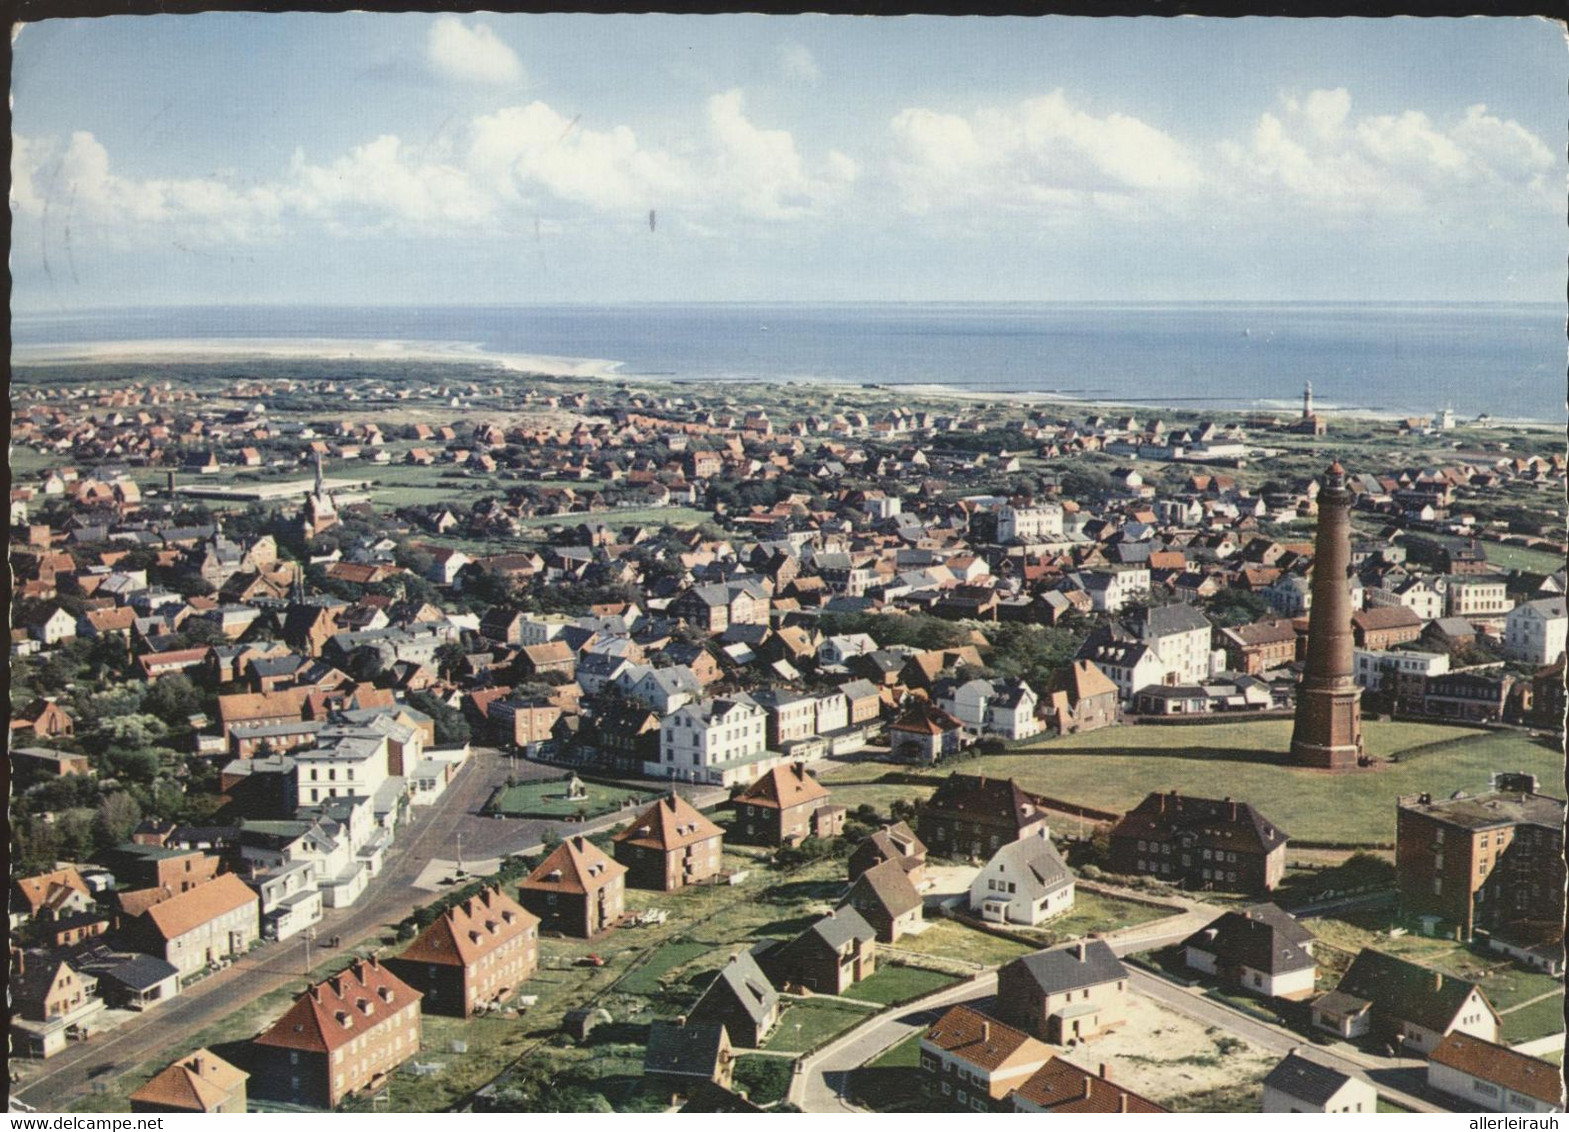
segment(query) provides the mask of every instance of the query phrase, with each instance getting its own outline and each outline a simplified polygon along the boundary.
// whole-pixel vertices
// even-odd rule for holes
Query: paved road
[[[23,1081],[11,1091],[25,1102],[45,1111],[62,1111],[97,1078],[108,1079],[164,1051],[172,1057],[185,1053],[190,1036],[281,986],[294,983],[304,987],[307,943],[302,935],[280,943],[266,943],[231,966],[192,985],[180,997],[101,1036],[72,1047],[44,1063],[12,1063],[23,1068]],[[413,808],[410,823],[400,830],[381,873],[352,907],[327,911],[317,927],[317,939],[340,935],[343,953],[407,915],[417,903],[429,900],[409,887],[427,862],[449,851],[451,830],[466,821],[486,821],[476,816],[490,792],[495,776],[505,777],[505,767],[495,752],[478,748],[443,795],[433,806]],[[319,945],[310,948],[310,962],[319,965],[328,953]]]
[[[1145,970],[1130,967],[1130,988],[1203,1025],[1219,1028],[1281,1056],[1295,1049],[1304,1048],[1310,1058],[1347,1073],[1358,1074],[1372,1081],[1380,1095],[1418,1112],[1450,1112],[1424,1085],[1422,1060],[1373,1057],[1339,1043],[1333,1049],[1314,1045],[1296,1033],[1268,1024]],[[996,972],[990,972],[921,1000],[880,1014],[804,1060],[791,1088],[790,1099],[807,1112],[862,1111],[843,1097],[850,1072],[930,1025],[947,1008],[958,1002],[972,1002],[983,1010],[996,993]]]
[[[512,759],[494,748],[477,747],[443,796],[433,806],[412,808],[410,821],[399,832],[382,871],[351,908],[327,911],[316,929],[317,940],[339,936],[343,955],[434,897],[412,885],[431,860],[454,860],[460,832],[464,859],[477,860],[537,849],[546,830],[595,833],[626,821],[631,813],[619,813],[582,824],[484,817],[480,811],[494,789],[512,775],[524,780],[560,775],[564,769]],[[283,985],[305,986],[304,974],[329,954],[319,944],[309,949],[302,935],[281,943],[267,943],[227,968],[196,983],[174,1001],[44,1062],[20,1062],[22,1078],[11,1094],[43,1111],[63,1111],[97,1079],[110,1079],[165,1050],[171,1058],[187,1051],[191,1036]],[[728,791],[680,787],[699,806],[724,801]]]

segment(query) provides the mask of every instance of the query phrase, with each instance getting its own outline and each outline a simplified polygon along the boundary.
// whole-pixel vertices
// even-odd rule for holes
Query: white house
[[[1148,596],[1151,591],[1151,574],[1148,568],[1131,565],[1086,572],[1082,575],[1085,591],[1089,594],[1093,609],[1098,612],[1116,613],[1132,600]]]
[[[644,773],[649,776],[729,786],[739,782],[751,782],[777,762],[779,756],[769,751],[766,744],[766,712],[749,697],[743,694],[721,699],[708,699],[684,705],[665,718],[661,725],[659,761],[644,763]]]
[[[251,877],[248,882],[259,897],[263,937],[274,940],[286,940],[320,921],[323,910],[323,898],[317,883],[317,862],[304,858]]]
[[[1142,688],[1165,683],[1167,669],[1151,647],[1141,642],[1111,639],[1092,636],[1078,652],[1075,659],[1091,661],[1117,687],[1120,700],[1124,707],[1131,707],[1134,694]]]
[[[1018,679],[1001,679],[993,681],[975,679],[954,685],[939,697],[937,705],[959,720],[973,734],[997,734],[1011,740],[1027,738],[1040,733],[1044,726],[1036,716],[1038,696],[1028,684]]]
[[[814,697],[815,715],[815,734],[828,735],[849,727],[849,700],[842,691],[837,690]]]
[[[1458,576],[1449,578],[1446,597],[1446,615],[1453,616],[1485,618],[1506,615],[1514,606],[1513,600],[1507,597],[1507,582],[1503,577],[1488,575],[1475,576]]]
[[[663,717],[698,699],[702,692],[702,686],[692,669],[685,665],[657,668],[641,665],[628,667],[612,681],[622,687],[627,695],[645,704]]]
[[[1059,540],[1064,536],[1064,514],[1061,505],[1049,504],[1017,509],[1008,503],[996,508],[996,543],[1003,544],[1016,541],[1028,544]]]
[[[1172,605],[1147,608],[1129,621],[1128,628],[1137,638],[1150,647],[1165,670],[1163,682],[1181,684],[1200,684],[1211,675],[1212,639],[1212,626],[1199,610],[1184,602]]]
[[[56,607],[48,617],[32,626],[32,633],[36,639],[49,646],[74,639],[77,631],[76,620],[62,608]]]
[[[1450,671],[1450,655],[1446,653],[1433,653],[1400,649],[1380,650],[1354,649],[1354,676],[1359,687],[1376,692],[1381,689],[1384,679],[1389,676],[1414,678],[1441,675]]]
[[[1540,1114],[1564,1112],[1560,1069],[1552,1063],[1468,1034],[1456,1032],[1447,1035],[1430,1054],[1427,1066],[1427,1082],[1430,1087],[1460,1099],[1470,1111],[1480,1110],[1504,1113]]]
[[[1377,1113],[1377,1095],[1375,1087],[1368,1080],[1346,1074],[1306,1058],[1294,1049],[1263,1080],[1262,1113]]]
[[[1303,999],[1314,995],[1317,970],[1313,952],[1314,934],[1277,906],[1266,903],[1226,913],[1182,942],[1187,967],[1218,977],[1247,993],[1263,997]]]
[[[298,805],[302,807],[318,804],[327,799],[342,797],[372,797],[388,778],[388,736],[366,728],[354,728],[330,735],[324,731],[317,739],[325,745],[312,749],[292,752],[297,768]]]
[[[1537,665],[1551,664],[1565,652],[1569,621],[1564,597],[1556,597],[1524,602],[1509,613],[1505,626],[1503,645],[1506,655]]]
[[[990,922],[1035,925],[1069,910],[1074,904],[1074,877],[1052,843],[1046,825],[1041,825],[1035,832],[999,848],[977,874],[970,886],[969,903],[971,910]]]
[[[873,638],[863,633],[829,636],[818,647],[818,661],[820,665],[829,666],[843,665],[851,657],[876,651],[879,647]]]

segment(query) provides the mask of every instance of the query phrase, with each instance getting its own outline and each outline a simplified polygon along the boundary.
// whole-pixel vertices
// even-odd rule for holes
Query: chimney
[[[1092,1084],[1093,1078],[1087,1075],[1083,1079],[1082,1099],[1088,1100],[1092,1095]]]
[[[1099,1068],[1099,1077],[1103,1080],[1110,1080],[1110,1069],[1108,1063],[1100,1063]]]
[[[1433,971],[1434,981],[1434,989],[1435,993],[1442,990],[1444,978],[1442,972]]]
[[[1228,820],[1234,823],[1237,819],[1237,803],[1228,800]]]
[[[981,1026],[981,1042],[985,1043],[989,1042],[990,1036],[990,1026],[989,1021],[982,1021]]]
[[[1082,963],[1087,961],[1087,944],[1082,940],[1077,943],[1076,948],[1078,961]]]
[[[684,1013],[676,1018],[676,1024],[680,1027],[685,1027],[687,1023],[687,1017]]]
[[[1129,1113],[1129,1099],[1128,1094],[1124,1091],[1119,1096],[1118,1111],[1122,1113]]]

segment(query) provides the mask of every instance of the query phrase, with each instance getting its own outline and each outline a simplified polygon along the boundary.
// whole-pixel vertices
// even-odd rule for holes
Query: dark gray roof
[[[742,951],[735,954],[719,972],[714,981],[699,999],[699,1006],[715,994],[735,1000],[755,1022],[762,1023],[778,1000],[778,993],[757,963],[751,952]]]
[[[1024,969],[1045,994],[1055,994],[1074,989],[1095,986],[1129,977],[1126,969],[1104,940],[1091,940],[1037,952],[1021,957],[1008,966]]]
[[[1336,1070],[1308,1060],[1293,1052],[1278,1064],[1266,1077],[1263,1082],[1266,1087],[1277,1089],[1292,1097],[1320,1106],[1328,1102],[1352,1078]]]
[[[1247,968],[1275,975],[1315,967],[1315,961],[1303,945],[1314,937],[1282,911],[1272,905],[1264,905],[1279,915],[1258,914],[1254,909],[1228,912],[1184,940],[1183,945],[1217,956],[1224,965],[1239,964]]]
[[[711,1079],[727,1035],[721,1023],[678,1020],[656,1020],[650,1024],[643,1068],[645,1073],[688,1074]]]
[[[875,940],[875,931],[859,912],[850,907],[841,907],[818,921],[805,934],[815,934],[831,947],[836,950],[852,940]]]
[[[164,960],[148,955],[136,954],[121,962],[92,969],[93,973],[134,990],[147,990],[179,974],[178,969]]]
[[[1198,610],[1184,602],[1172,605],[1149,607],[1130,619],[1130,626],[1144,641],[1174,634],[1209,628],[1210,624]]]

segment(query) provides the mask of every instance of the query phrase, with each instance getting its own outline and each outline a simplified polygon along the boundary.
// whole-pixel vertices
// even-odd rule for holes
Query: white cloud
[[[515,52],[497,37],[488,25],[479,22],[470,27],[455,16],[443,16],[432,22],[427,41],[427,61],[432,71],[439,77],[461,82],[499,86],[515,85],[523,79],[523,68]]]
[[[914,106],[898,113],[890,123],[895,149],[890,171],[907,208],[916,212],[981,203],[1010,209],[1059,209],[1092,204],[1125,206],[1132,198],[1150,204],[1192,188],[1203,178],[1187,146],[1136,118],[1116,112],[1100,118],[1075,107],[1061,90],[1009,106],[980,109],[969,116]]]
[[[1547,147],[1523,126],[1488,114],[1484,105],[1471,106],[1460,119],[1443,124],[1416,110],[1354,118],[1349,92],[1315,90],[1302,99],[1284,99],[1280,113],[1264,112],[1248,139],[1220,144],[1217,153],[1222,179],[1235,199],[1268,207],[1304,208],[1344,217],[1441,212],[1480,218],[1553,201],[1547,182],[1556,162]]]
[[[669,197],[690,193],[694,176],[683,161],[667,153],[642,147],[631,129],[622,125],[601,131],[582,125],[579,118],[569,119],[538,100],[524,107],[507,108],[475,120],[466,165],[474,177],[503,200],[531,200],[540,193],[564,201],[603,210],[651,208]]]
[[[739,89],[710,97],[707,106],[707,123],[714,150],[710,191],[744,212],[771,219],[800,216],[834,200],[859,174],[854,161],[838,151],[832,151],[820,171],[812,172],[797,151],[792,133],[784,130],[759,128],[743,112],[744,96]]]
[[[625,124],[598,128],[537,101],[484,114],[454,129],[437,144],[415,147],[388,133],[333,156],[313,158],[298,150],[285,168],[262,185],[238,186],[234,175],[174,180],[128,178],[115,172],[107,149],[90,133],[77,132],[64,147],[18,135],[14,140],[11,203],[17,217],[48,218],[116,246],[156,240],[177,229],[182,241],[240,242],[315,230],[350,236],[485,234],[510,230],[520,209],[557,215],[641,214],[649,209],[679,208],[706,231],[745,219],[785,220],[803,217],[839,200],[860,175],[857,163],[842,151],[829,150],[817,161],[801,156],[789,131],[757,127],[744,113],[739,90],[713,97],[680,152],[646,144]]]
[[[789,81],[816,85],[820,77],[820,70],[812,52],[802,44],[792,42],[784,45],[780,50],[779,66],[781,75]]]

